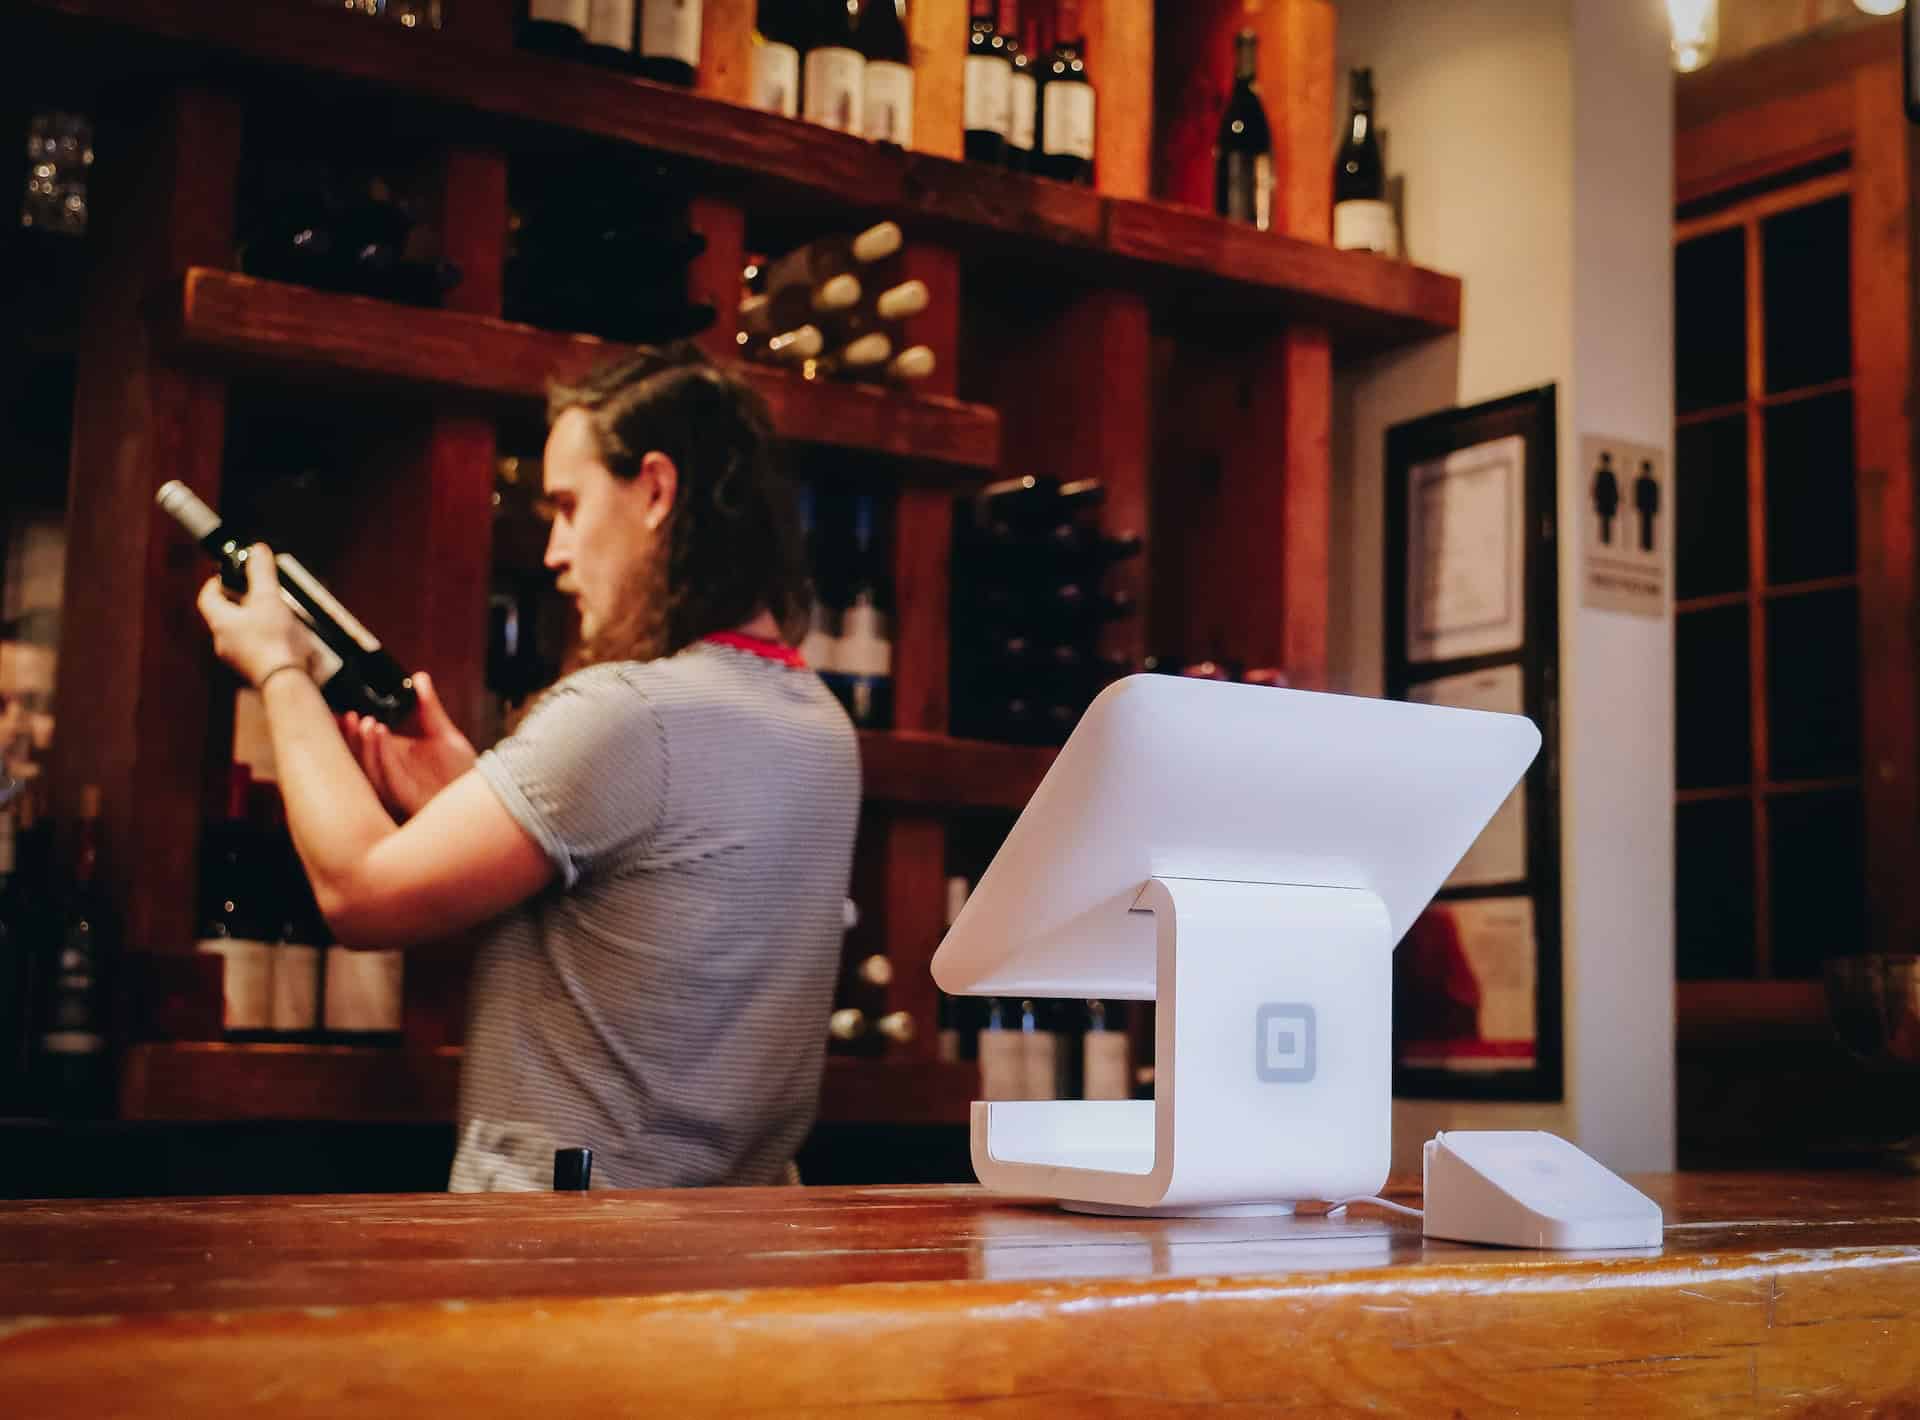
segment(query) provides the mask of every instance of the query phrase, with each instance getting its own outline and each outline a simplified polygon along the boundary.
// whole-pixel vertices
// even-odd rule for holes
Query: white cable
[[[1374,1196],[1364,1196],[1340,1200],[1328,1208],[1326,1216],[1332,1217],[1344,1214],[1349,1204],[1356,1203],[1369,1203],[1396,1213],[1416,1218],[1424,1218],[1422,1210]]]

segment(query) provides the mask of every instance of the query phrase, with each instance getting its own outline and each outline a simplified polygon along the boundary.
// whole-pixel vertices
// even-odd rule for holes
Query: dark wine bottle
[[[408,674],[367,630],[290,553],[274,553],[283,599],[309,632],[311,654],[308,669],[330,707],[340,713],[354,711],[395,726],[412,715],[417,699]],[[239,593],[246,588],[246,562],[251,550],[199,497],[178,480],[165,483],[156,493],[156,503],[178,521],[218,563],[225,586]]]
[[[116,942],[115,924],[100,873],[101,799],[97,785],[82,790],[80,820],[76,828],[71,868],[58,909],[57,926],[46,946],[52,949],[42,968],[42,1003],[36,1051],[41,1108],[53,1118],[99,1118],[111,1112],[112,1080],[103,979],[111,964]]]
[[[971,17],[963,84],[964,153],[968,159],[998,165],[1004,163],[1011,120],[1011,66],[1006,53],[1005,40],[995,21],[996,0],[971,0]]]
[[[803,112],[806,120],[842,132],[860,134],[864,132],[863,102],[865,85],[865,57],[861,54],[856,30],[857,0],[818,0],[812,42],[804,61]]]
[[[904,19],[905,0],[865,0],[859,21],[858,38],[865,61],[863,105],[864,133],[870,140],[910,148],[913,134],[914,80]]]
[[[636,0],[590,0],[585,44],[581,57],[602,66],[625,72],[635,70]]]
[[[791,118],[798,116],[801,90],[801,56],[807,46],[808,28],[803,0],[759,0],[752,49],[749,103],[755,108]]]
[[[568,58],[579,58],[586,42],[590,5],[589,0],[526,0],[518,19],[516,37],[519,47],[530,51]]]
[[[700,62],[702,26],[702,0],[642,0],[635,49],[638,70],[645,78],[684,87],[693,87]]]
[[[1370,250],[1393,255],[1397,246],[1392,210],[1386,201],[1384,166],[1373,114],[1374,96],[1370,69],[1354,69],[1350,81],[1350,114],[1346,134],[1336,159],[1334,175],[1333,243],[1336,248]]]
[[[1258,39],[1254,32],[1244,29],[1235,38],[1235,83],[1221,120],[1215,143],[1215,202],[1217,215],[1267,231],[1271,229],[1274,176],[1270,126],[1259,96],[1257,79]]]
[[[1076,0],[1061,0],[1059,37],[1045,62],[1044,94],[1041,105],[1041,145],[1037,171],[1063,182],[1087,185],[1093,181],[1096,126],[1096,104],[1085,56],[1085,42],[1079,31],[1079,8]]]
[[[1018,0],[1000,0],[1000,25],[1010,66],[1010,87],[1009,124],[1006,148],[1006,165],[1012,170],[1025,171],[1032,169],[1035,145],[1038,102],[1035,56],[1020,37]]]
[[[903,232],[897,224],[886,220],[853,235],[832,235],[815,240],[765,264],[761,278],[765,292],[775,296],[791,285],[803,285],[825,293],[836,278],[851,276],[864,284],[867,269],[896,256],[903,244]],[[843,308],[859,298],[857,289],[845,302],[831,296],[829,308]],[[844,291],[844,285],[833,289]]]

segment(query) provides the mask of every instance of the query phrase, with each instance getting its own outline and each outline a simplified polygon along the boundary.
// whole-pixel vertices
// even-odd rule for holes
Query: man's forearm
[[[323,908],[350,898],[356,874],[374,847],[397,829],[347,745],[317,686],[305,674],[292,673],[269,677],[262,691],[289,826],[294,843]]]

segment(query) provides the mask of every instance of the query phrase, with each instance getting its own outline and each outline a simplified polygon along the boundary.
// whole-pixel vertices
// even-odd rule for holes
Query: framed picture
[[[1549,385],[1473,407],[1446,411],[1388,429],[1386,445],[1386,694],[1397,699],[1526,715],[1542,729],[1542,753],[1395,952],[1394,1089],[1403,1098],[1558,1100],[1563,1094],[1558,705],[1557,391]]]

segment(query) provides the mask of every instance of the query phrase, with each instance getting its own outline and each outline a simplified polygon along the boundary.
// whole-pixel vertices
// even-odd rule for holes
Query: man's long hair
[[[774,459],[774,427],[765,401],[749,385],[711,363],[696,347],[684,343],[662,348],[645,347],[576,381],[549,387],[548,425],[573,408],[588,414],[600,459],[616,478],[636,478],[646,453],[657,451],[672,460],[678,472],[677,492],[662,531],[663,553],[635,569],[621,605],[598,632],[569,655],[567,669],[610,660],[650,660],[674,654],[708,635],[739,626],[764,611],[771,613],[789,644],[803,635],[811,596],[795,488]]]

